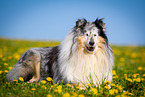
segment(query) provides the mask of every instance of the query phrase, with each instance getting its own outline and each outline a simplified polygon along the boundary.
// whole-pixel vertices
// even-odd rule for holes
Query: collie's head
[[[83,50],[88,53],[94,53],[96,51],[98,50],[96,49],[103,48],[103,45],[108,45],[108,40],[106,35],[105,34],[105,22],[104,24],[102,20],[104,19],[98,19],[98,18],[93,22],[88,22],[88,21],[84,19],[80,19],[77,21],[76,22],[76,27],[75,25],[74,30],[73,32],[76,37],[77,38],[75,38],[78,44],[78,48]]]

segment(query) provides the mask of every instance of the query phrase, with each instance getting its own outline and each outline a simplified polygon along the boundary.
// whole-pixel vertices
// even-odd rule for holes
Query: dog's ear
[[[95,22],[94,22],[97,27],[102,30],[105,31],[105,23],[103,21],[104,18],[99,19],[97,18]]]
[[[86,25],[87,21],[86,19],[78,19],[78,21],[76,21],[76,27],[81,28],[82,28]]]

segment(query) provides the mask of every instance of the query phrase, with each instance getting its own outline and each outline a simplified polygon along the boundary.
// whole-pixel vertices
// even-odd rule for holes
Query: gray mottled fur
[[[35,72],[34,67],[35,69],[35,63],[36,65],[39,61],[41,65],[40,66],[40,70],[41,76],[40,80],[45,79],[43,78],[50,76],[48,77],[53,77],[56,82],[59,79],[57,78],[61,79],[61,75],[58,77],[56,77],[58,72],[59,72],[56,67],[58,67],[56,63],[57,63],[57,59],[58,47],[48,47],[46,48],[33,48],[29,50],[24,53],[16,64],[14,68],[10,71],[9,72],[6,76],[8,80],[12,82],[15,78],[17,80],[20,78],[18,77],[23,77],[25,81],[29,81],[32,77],[34,72]]]

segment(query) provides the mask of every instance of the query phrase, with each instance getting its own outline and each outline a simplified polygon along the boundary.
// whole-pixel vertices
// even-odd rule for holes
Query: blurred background
[[[89,21],[95,21],[97,17],[102,18],[104,18],[104,22],[106,23],[106,33],[109,39],[109,42],[113,45],[145,45],[145,0],[0,0],[0,38],[20,39],[31,40],[47,40],[59,41],[63,40],[66,35],[70,30],[72,28],[75,26],[75,22],[80,18],[84,18]]]

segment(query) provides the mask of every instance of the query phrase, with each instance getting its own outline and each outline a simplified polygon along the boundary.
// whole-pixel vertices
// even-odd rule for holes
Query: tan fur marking
[[[79,36],[77,39],[77,40],[79,44],[78,43],[78,48],[79,50],[83,50],[85,47],[83,41],[84,36]]]
[[[99,48],[103,48],[103,45],[106,44],[105,39],[103,37],[99,36],[98,39],[98,46]]]
[[[39,62],[35,65],[34,66],[34,71],[32,79],[29,80],[29,82],[38,82],[40,78],[40,62]]]

